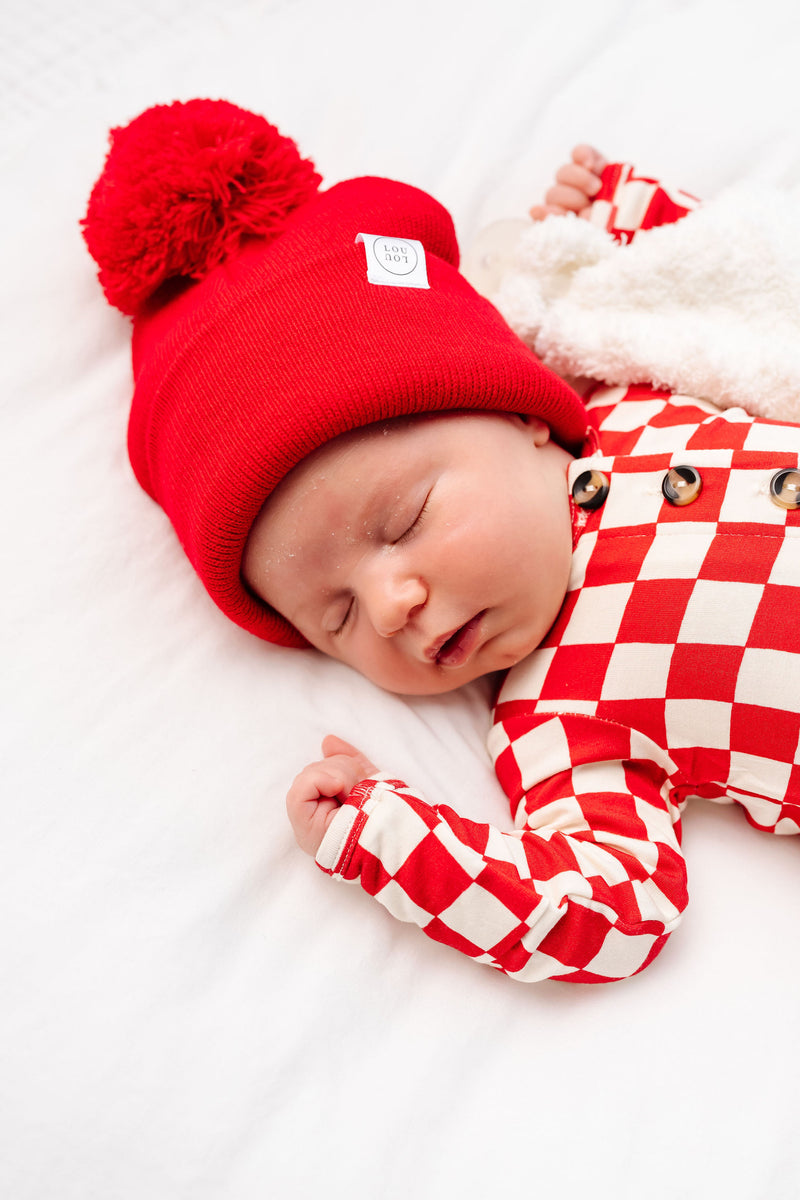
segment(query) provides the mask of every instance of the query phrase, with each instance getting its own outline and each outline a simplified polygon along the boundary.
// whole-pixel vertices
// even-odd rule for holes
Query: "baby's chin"
[[[478,680],[492,680],[507,667],[493,667],[488,670],[480,669],[462,672],[438,672],[427,679],[403,684],[370,677],[372,682],[388,693],[408,698],[442,695],[454,692]],[[514,666],[515,661],[507,665]]]
[[[524,632],[516,631],[513,637],[494,639],[488,651],[478,656],[476,661],[454,668],[432,666],[410,678],[392,677],[391,672],[384,675],[379,671],[361,670],[349,664],[382,690],[392,694],[409,698],[448,694],[480,679],[494,680],[524,660],[541,644],[541,631],[537,629]]]

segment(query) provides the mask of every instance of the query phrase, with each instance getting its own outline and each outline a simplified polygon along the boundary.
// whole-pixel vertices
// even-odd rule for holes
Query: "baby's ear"
[[[550,431],[546,423],[536,416],[528,415],[523,418],[528,428],[536,446],[544,446],[550,439]]]

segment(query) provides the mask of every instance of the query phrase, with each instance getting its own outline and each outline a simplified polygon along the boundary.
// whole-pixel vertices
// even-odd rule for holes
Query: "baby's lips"
[[[469,658],[480,641],[482,629],[482,623],[486,610],[483,610],[459,628],[441,645],[436,657],[437,665],[453,668],[462,666]]]
[[[449,632],[451,633],[444,634],[436,639],[425,648],[424,653],[425,658],[431,661],[436,660],[442,648],[446,643],[459,629]]]

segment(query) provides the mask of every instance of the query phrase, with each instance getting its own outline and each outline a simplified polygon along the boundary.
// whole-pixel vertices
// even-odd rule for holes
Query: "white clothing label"
[[[363,243],[366,251],[368,281],[373,284],[417,288],[429,288],[426,268],[425,251],[421,241],[397,237],[359,233],[354,241]]]

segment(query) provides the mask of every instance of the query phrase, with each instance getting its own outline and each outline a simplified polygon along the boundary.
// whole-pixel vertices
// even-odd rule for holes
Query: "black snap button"
[[[572,496],[575,504],[584,509],[592,511],[598,508],[604,503],[609,491],[609,482],[607,477],[601,472],[594,470],[587,470],[579,475],[575,480],[572,487]]]
[[[777,472],[770,481],[770,498],[775,505],[787,510],[794,510],[800,507],[800,469],[788,469]]]
[[[666,500],[674,506],[683,506],[692,503],[699,495],[702,489],[702,479],[698,471],[690,466],[681,465],[671,468],[665,475],[662,481],[662,492]]]

